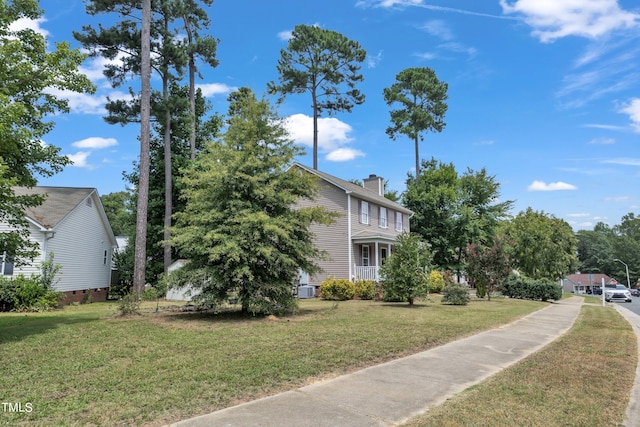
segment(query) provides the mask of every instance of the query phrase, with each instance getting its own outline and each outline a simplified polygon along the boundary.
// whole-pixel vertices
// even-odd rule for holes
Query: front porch
[[[360,235],[353,238],[353,243],[352,248],[355,261],[351,267],[352,277],[352,281],[365,280],[372,280],[375,282],[380,282],[380,268],[391,254],[395,241],[395,236],[386,236],[378,234],[368,236]]]

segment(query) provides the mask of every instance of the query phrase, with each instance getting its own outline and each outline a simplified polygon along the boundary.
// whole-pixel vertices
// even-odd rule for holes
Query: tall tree
[[[440,81],[433,70],[427,67],[421,68],[408,68],[397,74],[395,83],[389,88],[385,88],[383,92],[385,101],[389,106],[400,104],[400,109],[390,111],[392,125],[385,132],[394,140],[401,134],[406,136],[413,140],[415,145],[415,156],[416,176],[420,175],[419,141],[424,141],[424,133],[431,131],[441,132],[445,126],[444,117],[449,105],[446,105],[448,85]]]
[[[151,77],[151,0],[142,0],[142,18],[140,68],[141,81],[140,114],[141,131],[140,136],[140,177],[137,188],[138,198],[136,217],[136,231],[134,264],[133,289],[134,293],[143,294],[145,286],[147,221],[147,215],[149,184],[149,166],[150,162],[149,155],[150,137]]]
[[[467,245],[471,243],[489,245],[493,240],[500,221],[505,218],[513,203],[512,201],[498,202],[500,194],[499,182],[483,168],[479,172],[469,169],[460,177],[452,162],[448,164],[432,159],[429,161],[423,160],[420,175],[416,178],[410,175],[407,181],[407,189],[403,196],[404,205],[415,212],[411,220],[411,229],[422,236],[431,246],[434,256],[434,264],[445,270],[461,271],[464,263],[464,251]]]
[[[315,26],[299,25],[294,28],[286,50],[282,49],[277,68],[280,75],[278,86],[273,81],[268,84],[269,94],[281,94],[281,102],[286,95],[310,92],[312,100],[313,120],[313,168],[318,169],[318,118],[324,110],[330,115],[339,112],[351,112],[353,106],[363,104],[365,97],[355,86],[364,79],[359,72],[367,54],[358,42],[349,39],[340,33]]]
[[[71,48],[67,42],[57,43],[53,50],[47,46],[45,37],[29,28],[18,28],[14,25],[20,18],[37,19],[43,15],[36,0],[0,1],[0,80],[1,84],[0,95],[0,221],[9,223],[16,231],[8,233],[0,233],[0,255],[7,254],[14,257],[17,264],[24,258],[31,258],[36,254],[34,246],[28,240],[28,224],[24,217],[24,208],[41,204],[44,198],[37,196],[19,196],[14,193],[13,186],[34,187],[39,176],[49,177],[60,171],[70,162],[67,157],[60,155],[60,148],[42,143],[42,137],[52,130],[54,123],[50,118],[55,114],[69,112],[68,101],[46,92],[48,88],[83,93],[92,93],[96,90],[89,79],[77,70],[86,56]]]
[[[240,96],[229,108],[237,113],[229,118],[229,126],[221,141],[210,142],[188,170],[182,180],[187,207],[184,213],[177,213],[172,240],[191,262],[168,277],[177,285],[189,285],[198,287],[202,290],[198,297],[204,303],[215,306],[226,300],[230,295],[237,295],[243,312],[268,313],[294,307],[295,301],[291,292],[291,285],[300,268],[311,273],[319,270],[314,260],[322,254],[315,248],[309,227],[312,222],[328,223],[331,218],[326,209],[318,207],[295,209],[294,204],[301,198],[313,198],[316,191],[314,178],[297,168],[289,168],[290,162],[302,151],[288,137],[282,122],[265,101],[257,101],[254,96]]]
[[[161,77],[161,90],[153,93],[150,108],[150,116],[163,123],[164,159],[165,163],[164,202],[165,209],[164,222],[164,267],[166,272],[171,262],[170,231],[173,208],[172,188],[173,182],[171,160],[172,110],[183,110],[181,104],[188,99],[171,96],[170,88],[173,83],[182,79],[185,66],[190,65],[190,87],[194,90],[195,62],[196,57],[200,57],[213,66],[218,65],[215,56],[217,41],[209,36],[200,37],[198,31],[201,26],[208,26],[209,22],[207,15],[199,2],[166,0],[153,3],[150,32],[151,38],[150,47],[154,53],[151,65]],[[73,33],[94,56],[100,55],[111,60],[123,55],[125,59],[108,65],[105,72],[114,87],[121,86],[130,74],[137,74],[141,68],[140,31],[136,14],[141,3],[130,0],[122,2],[93,0],[87,7],[87,11],[92,14],[117,12],[123,19],[109,28],[101,28],[97,31],[90,26],[83,26],[84,33]],[[131,100],[109,100],[107,107],[110,115],[105,119],[110,123],[124,124],[137,121],[140,113],[140,100],[130,87]],[[195,91],[191,90],[189,96],[192,120],[190,126],[192,132],[189,138],[193,153],[195,153],[196,128],[195,105]],[[177,21],[184,22],[188,32],[187,42],[181,35],[182,24],[178,25]],[[205,0],[204,5],[210,5],[213,1]]]
[[[571,226],[565,221],[548,214],[529,208],[525,211],[520,213],[510,221],[504,223],[502,230],[510,243],[510,255],[514,267],[531,278],[556,280],[573,271],[577,268],[578,262],[576,255],[576,246],[577,240]]]
[[[218,40],[207,34],[203,35],[199,33],[201,29],[209,29],[211,22],[205,10],[195,1],[189,0],[182,2],[183,9],[182,14],[185,30],[187,34],[187,46],[189,77],[189,97],[191,120],[189,124],[190,130],[189,140],[190,142],[190,155],[192,160],[195,159],[197,146],[196,148],[196,102],[195,79],[197,68],[196,61],[199,57],[211,67],[217,67],[218,62],[216,55]],[[206,6],[212,6],[213,0],[200,0]]]

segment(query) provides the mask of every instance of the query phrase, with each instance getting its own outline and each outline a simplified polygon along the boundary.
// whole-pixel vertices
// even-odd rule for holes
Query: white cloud
[[[430,34],[443,40],[452,40],[455,38],[453,33],[446,21],[440,20],[432,20],[419,27],[420,29],[425,31]]]
[[[631,125],[635,132],[640,132],[640,98],[633,98],[629,103],[620,108],[620,112],[628,115],[632,121]]]
[[[278,38],[283,41],[289,41],[293,36],[292,34],[292,30],[286,30],[284,31],[280,31],[277,35]]]
[[[414,56],[424,60],[430,60],[436,58],[437,56],[436,54],[427,52],[423,52],[425,53],[415,53]]]
[[[612,159],[604,160],[600,163],[612,164],[615,164],[627,166],[640,166],[640,158],[616,158]]]
[[[368,68],[376,68],[382,59],[382,51],[378,51],[377,55],[371,56],[372,55],[367,55],[367,62]]]
[[[605,201],[612,202],[628,202],[633,200],[633,198],[629,196],[619,196],[617,197],[608,197],[604,198]]]
[[[636,27],[640,22],[640,15],[623,10],[618,6],[618,0],[499,0],[505,14],[513,14],[522,16],[525,22],[533,28],[532,34],[545,43],[552,42],[560,38],[568,36],[579,36],[594,39],[618,29]]]
[[[327,153],[326,159],[330,161],[342,162],[352,160],[358,157],[364,157],[366,153],[346,146],[354,140],[349,135],[352,131],[352,127],[348,124],[336,118],[318,118],[318,151],[322,153]],[[285,126],[289,132],[290,137],[297,143],[305,145],[309,147],[313,147],[313,121],[312,117],[302,114],[295,114],[288,117],[285,121]]]
[[[527,190],[531,192],[546,191],[552,191],[573,190],[577,190],[577,187],[573,185],[559,181],[554,183],[547,183],[540,181],[535,180],[533,183],[528,186]]]
[[[335,118],[318,118],[318,139],[319,151],[328,152],[335,150],[353,141],[348,135],[352,130],[351,126]],[[313,145],[313,121],[312,117],[302,114],[295,114],[286,118],[285,125],[292,139],[296,142],[312,147]]]
[[[41,17],[35,20],[27,18],[20,18],[9,25],[9,32],[15,32],[26,29],[30,29],[40,34],[45,37],[47,37],[51,34],[46,30],[41,27],[41,24],[47,21],[47,18]]]
[[[621,126],[612,125],[600,124],[586,124],[582,127],[591,128],[604,129],[606,130],[621,131],[625,130],[625,128]]]
[[[567,217],[574,218],[582,218],[589,217],[592,215],[589,213],[570,213],[572,214],[568,214]]]
[[[590,143],[588,144],[605,145],[613,144],[617,141],[613,138],[601,137],[597,138],[595,138],[588,142]]]
[[[91,152],[89,151],[80,151],[74,154],[68,154],[67,156],[72,162],[74,167],[77,167],[91,169],[94,167],[87,163],[87,159]]]
[[[118,145],[117,139],[113,138],[91,137],[79,141],[73,142],[71,145],[78,148],[83,148],[98,149],[110,147]]]
[[[225,84],[219,83],[212,83],[208,84],[199,84],[195,86],[202,90],[203,96],[207,97],[211,97],[217,95],[224,94],[228,94],[232,92],[237,90],[238,88],[233,86],[229,86]]]
[[[339,148],[329,153],[325,158],[330,161],[340,162],[349,161],[354,159],[358,157],[365,157],[365,153],[359,150],[350,148]]]

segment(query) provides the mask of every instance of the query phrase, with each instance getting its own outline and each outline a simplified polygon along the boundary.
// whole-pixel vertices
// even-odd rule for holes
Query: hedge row
[[[545,279],[532,279],[522,275],[511,274],[505,282],[503,286],[503,295],[515,298],[546,301],[549,300],[558,300],[562,298],[562,290],[561,286],[551,280]]]

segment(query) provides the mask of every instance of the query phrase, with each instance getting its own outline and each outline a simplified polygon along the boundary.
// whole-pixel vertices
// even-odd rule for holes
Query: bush
[[[4,298],[9,298],[13,301],[3,301],[8,310],[23,311],[47,311],[56,308],[61,294],[51,289],[47,289],[41,284],[39,276],[26,277],[21,274],[15,278],[3,281],[4,292],[1,292]]]
[[[445,281],[444,277],[442,273],[435,270],[432,270],[428,277],[428,293],[441,293],[445,286]]]
[[[149,287],[147,288],[146,288],[141,298],[145,301],[153,301],[159,298],[159,293],[157,289],[153,287]]]
[[[16,299],[16,295],[17,287],[15,281],[4,277],[0,277],[0,311],[12,311],[15,309]]]
[[[125,295],[118,300],[118,310],[121,316],[129,315],[140,314],[140,307],[141,301],[139,293],[130,293]]]
[[[546,301],[549,300],[558,300],[562,298],[562,288],[552,280],[544,279],[532,279],[522,275],[511,274],[503,285],[503,294],[510,297],[515,298]]]
[[[364,300],[371,300],[375,297],[376,293],[376,286],[374,280],[358,280],[355,284],[355,293],[359,299]]]
[[[443,296],[441,301],[444,305],[444,303],[448,303],[454,305],[467,305],[470,300],[468,289],[466,286],[454,284],[455,285],[447,285],[443,290]]]
[[[320,295],[323,299],[330,300],[341,301],[353,299],[355,294],[355,285],[350,281],[346,279],[338,279],[330,278],[322,282],[320,289]]]

